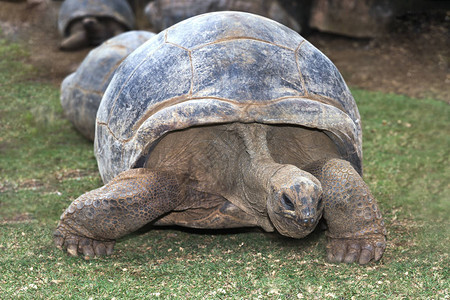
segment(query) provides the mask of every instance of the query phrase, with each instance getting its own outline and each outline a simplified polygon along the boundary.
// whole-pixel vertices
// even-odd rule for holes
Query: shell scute
[[[169,44],[165,44],[150,56],[146,58],[146,63],[138,66],[133,74],[116,96],[128,99],[133,99],[133,101],[117,101],[112,109],[110,113],[109,126],[112,131],[122,133],[117,138],[124,140],[129,139],[133,133],[133,129],[139,125],[140,119],[151,113],[151,108],[158,105],[162,105],[165,101],[188,94],[191,88],[191,80],[192,76],[189,55],[186,51],[182,49]],[[123,127],[123,116],[127,116],[126,120],[127,122],[125,127]],[[147,79],[152,77],[152,81]]]
[[[271,100],[283,97],[296,96],[303,96],[303,90],[301,78],[295,65],[291,63],[296,59],[293,51],[270,44],[254,40],[238,40],[226,41],[222,43],[211,44],[192,51],[192,58],[194,73],[193,97],[215,97],[252,103],[261,100]],[[204,68],[205,64],[209,68]]]
[[[104,93],[97,115],[98,122],[107,123],[111,112],[114,107],[117,100],[121,94],[122,89],[125,87],[130,79],[134,74],[139,66],[145,63],[146,57],[150,56],[164,44],[164,36],[152,34],[152,37],[147,39],[152,42],[146,47],[140,47],[136,49],[127,56],[127,60],[139,62],[138,64],[120,64],[113,75],[120,74],[112,78],[108,87]],[[121,35],[128,34],[125,33]]]
[[[93,141],[94,137],[96,116],[102,97],[113,76],[115,71],[124,58],[135,49],[156,34],[145,31],[128,31],[112,38],[106,41],[99,46],[91,50],[75,72],[67,76],[63,81],[61,85],[61,103],[65,113],[68,118],[81,133]]]
[[[231,39],[254,39],[263,41],[291,49],[295,50],[300,43],[304,40],[299,34],[294,35],[295,31],[285,26],[279,26],[279,23],[263,17],[247,13],[240,13],[237,16],[236,12],[221,12],[215,14],[215,18],[203,18],[206,14],[191,18],[181,22],[167,29],[167,42],[176,44],[187,49],[199,48],[208,44]],[[188,22],[189,26],[185,26]]]
[[[353,98],[349,90],[340,73],[332,62],[316,48],[308,42],[304,42],[297,52],[297,61],[305,83],[305,87],[308,93],[326,97],[334,101],[338,106],[342,106],[345,110],[352,118],[355,121],[360,118]]]

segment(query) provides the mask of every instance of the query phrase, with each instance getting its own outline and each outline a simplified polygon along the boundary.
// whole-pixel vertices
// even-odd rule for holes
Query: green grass
[[[49,84],[32,81],[36,73],[25,63],[27,54],[20,46],[0,40],[0,77],[0,299],[31,298],[133,299],[140,298],[246,298],[307,299],[316,298],[449,299],[449,189],[450,109],[448,104],[430,99],[413,99],[397,95],[354,90],[363,120],[364,132],[364,164],[365,178],[381,205],[388,228],[388,247],[382,261],[368,266],[329,264],[325,259],[325,237],[319,230],[304,240],[293,240],[255,230],[238,232],[203,232],[171,229],[143,230],[118,241],[115,253],[110,257],[85,261],[79,258],[71,258],[53,246],[52,233],[63,210],[80,194],[101,185],[91,144],[75,131],[63,115],[59,102],[59,89]]]

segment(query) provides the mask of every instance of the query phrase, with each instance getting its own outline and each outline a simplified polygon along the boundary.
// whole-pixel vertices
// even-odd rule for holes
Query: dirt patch
[[[61,182],[68,179],[79,180],[84,177],[88,176],[92,176],[98,174],[97,172],[91,173],[89,171],[76,169],[72,170],[73,169],[63,169],[54,174],[56,175],[55,176],[58,181]]]
[[[397,93],[419,98],[429,97],[445,101],[450,103],[450,15],[444,12],[430,14],[412,15],[397,19],[388,35],[371,40],[353,39],[340,36],[314,32],[306,35],[307,39],[327,55],[337,66],[350,86],[379,91]],[[90,49],[73,52],[63,52],[58,49],[60,38],[56,26],[57,14],[60,2],[46,1],[38,5],[31,5],[27,1],[17,2],[8,2],[0,1],[0,26],[4,35],[11,39],[25,43],[31,52],[30,62],[40,70],[40,79],[49,80],[58,85],[65,76],[74,71]]]
[[[445,101],[450,103],[450,17],[442,13],[431,14],[409,15],[395,21],[389,34],[375,39],[369,40],[354,39],[315,32],[308,37],[309,41],[324,52],[336,65],[349,85],[371,90],[404,94],[412,97],[421,98],[429,97]]]
[[[0,224],[2,225],[7,224],[12,224],[29,223],[33,221],[35,219],[31,213],[26,212],[24,213],[18,214],[13,216],[9,218],[5,218],[0,220]]]
[[[0,26],[1,30],[0,34],[13,41],[25,44],[30,53],[29,62],[37,68],[39,76],[38,80],[50,80],[59,85],[61,80],[67,75],[75,70],[87,54],[90,49],[84,49],[80,51],[72,52],[63,52],[59,50],[59,45],[61,38],[57,30],[57,15],[61,2],[51,1],[38,1],[38,4],[33,4],[33,1],[9,2],[0,1]]]

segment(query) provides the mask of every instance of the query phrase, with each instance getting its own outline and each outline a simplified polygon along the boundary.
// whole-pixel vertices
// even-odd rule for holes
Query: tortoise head
[[[267,204],[268,212],[271,221],[280,234],[295,238],[301,238],[312,232],[320,219],[322,215],[322,200],[321,202],[322,191],[321,184],[314,176],[291,165],[285,165],[274,174],[270,180],[270,191]]]

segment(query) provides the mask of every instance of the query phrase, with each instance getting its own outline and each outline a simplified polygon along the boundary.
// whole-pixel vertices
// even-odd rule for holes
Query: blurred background
[[[274,18],[283,18],[285,24],[299,31],[306,38],[329,57],[337,66],[350,86],[372,90],[402,94],[418,98],[430,97],[450,103],[450,1],[430,0],[338,0],[282,0],[256,1],[253,5],[251,1],[227,0],[153,0],[128,0],[136,19],[136,29],[150,30],[156,32],[182,19],[196,14],[214,10],[247,10]],[[74,71],[91,48],[68,52],[63,52],[58,49],[61,38],[57,29],[58,12],[62,1],[42,0],[0,0],[0,34],[12,40],[26,43],[31,53],[30,62],[41,70],[40,76],[59,84],[62,78]],[[279,17],[280,13],[289,15]]]

